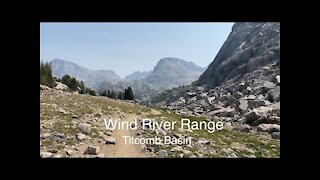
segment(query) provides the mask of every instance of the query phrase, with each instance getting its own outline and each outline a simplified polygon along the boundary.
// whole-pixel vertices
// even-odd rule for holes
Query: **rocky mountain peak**
[[[217,55],[214,60],[209,66],[205,73],[201,75],[198,81],[198,85],[206,85],[210,87],[215,87],[228,80],[233,78],[236,79],[247,73],[251,72],[274,61],[280,61],[280,23],[268,23],[235,23],[230,34]]]

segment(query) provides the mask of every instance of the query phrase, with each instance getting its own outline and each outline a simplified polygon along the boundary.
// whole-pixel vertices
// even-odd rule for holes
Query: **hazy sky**
[[[211,63],[231,31],[233,23],[40,23],[40,58],[46,61],[50,61],[55,58],[70,61],[93,70],[113,70],[122,77],[136,71],[148,71],[152,69],[161,58],[170,57],[174,57],[190,61],[202,67],[209,65]]]

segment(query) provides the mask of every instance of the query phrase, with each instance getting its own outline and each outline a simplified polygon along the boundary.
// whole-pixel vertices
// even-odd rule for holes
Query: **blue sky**
[[[66,60],[93,70],[113,70],[122,77],[136,71],[148,71],[152,69],[161,58],[170,57],[180,58],[194,63],[202,67],[209,65],[213,60],[229,34],[234,23],[40,23],[40,58],[46,61],[50,61],[55,58]]]

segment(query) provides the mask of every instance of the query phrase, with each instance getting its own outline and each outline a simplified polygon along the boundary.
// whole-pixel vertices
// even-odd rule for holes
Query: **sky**
[[[40,60],[50,61],[56,58],[69,61],[92,70],[112,70],[119,75],[123,77],[136,71],[148,71],[152,70],[159,60],[166,57],[173,57],[192,62],[199,66],[204,67],[208,66],[213,60],[228,36],[234,23],[40,23]]]

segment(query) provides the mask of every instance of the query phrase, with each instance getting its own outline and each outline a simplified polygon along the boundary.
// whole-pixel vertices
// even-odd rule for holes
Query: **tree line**
[[[48,62],[41,61],[40,64],[40,84],[47,86],[51,88],[55,87],[56,86],[56,82],[60,82],[68,86],[71,91],[77,91],[81,94],[87,94],[91,95],[96,96],[96,91],[85,86],[83,82],[84,81],[79,81],[75,78],[68,75],[66,75],[61,78],[59,78],[53,77],[52,73],[51,64]]]
[[[60,82],[66,85],[70,88],[70,90],[74,91],[78,91],[80,95],[81,94],[88,94],[94,96],[96,96],[96,94],[95,90],[92,89],[85,86],[83,82],[84,81],[79,81],[75,78],[68,75],[65,75],[61,78],[56,78],[56,81],[59,82]]]
[[[99,95],[102,96],[104,96],[112,99],[129,100],[134,100],[134,98],[133,91],[131,87],[127,87],[129,88],[125,88],[124,92],[119,91],[117,92],[113,90],[112,91],[108,90],[105,90],[101,91]]]
[[[54,78],[52,75],[52,73],[51,64],[49,62],[45,62],[41,61],[40,64],[40,84],[47,86],[51,88],[55,87],[56,85]]]

